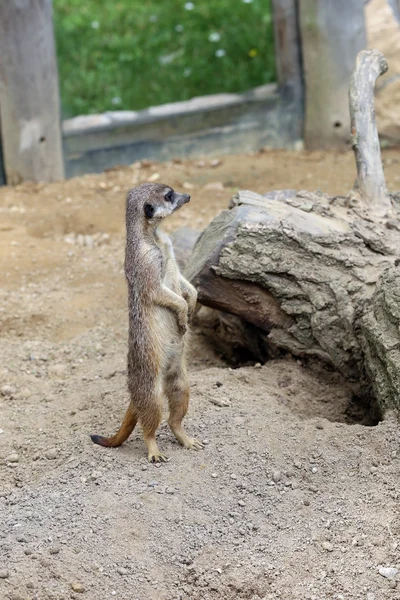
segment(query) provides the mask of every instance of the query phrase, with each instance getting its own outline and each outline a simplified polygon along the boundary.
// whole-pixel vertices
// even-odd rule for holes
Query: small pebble
[[[56,546],[51,548],[50,549],[49,551],[51,555],[57,555],[60,551],[60,547]]]
[[[7,579],[9,576],[9,571],[6,569],[0,569],[0,579]]]
[[[217,478],[217,473],[212,473],[211,476],[213,478]]]
[[[394,579],[399,572],[399,569],[398,569],[394,567],[385,567],[381,566],[378,570],[379,574],[384,577],[391,580]]]
[[[18,463],[19,461],[19,455],[17,453],[13,453],[9,455],[6,460],[11,463]]]
[[[72,583],[71,586],[72,590],[78,593],[84,593],[85,591],[85,587],[80,583]]]
[[[128,573],[128,569],[127,569],[123,567],[121,567],[117,568],[117,570],[118,574],[123,575],[127,575]]]
[[[221,165],[222,163],[223,162],[219,159],[214,159],[210,161],[210,166],[213,168],[215,168]]]
[[[334,548],[332,543],[328,541],[324,541],[323,543],[322,541],[322,548],[328,552],[333,552],[333,550]]]
[[[46,451],[46,458],[50,460],[53,460],[57,458],[58,454],[58,453],[56,448],[53,448]]]
[[[316,474],[318,471],[317,467],[313,466],[315,467],[312,467],[311,472],[314,474]]]
[[[16,388],[14,386],[5,384],[7,385],[3,385],[0,390],[1,394],[4,396],[12,397],[16,392]]]
[[[245,502],[243,500],[239,500],[238,503],[238,505],[243,507],[245,506]]]
[[[282,476],[280,471],[278,470],[274,470],[272,474],[272,479],[274,482],[278,482],[280,481]]]

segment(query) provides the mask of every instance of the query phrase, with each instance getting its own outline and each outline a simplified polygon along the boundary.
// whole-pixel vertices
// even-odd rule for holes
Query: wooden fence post
[[[6,182],[4,170],[4,166],[2,148],[2,144],[1,139],[2,141],[1,130],[1,120],[0,122],[0,186],[4,185]]]
[[[304,86],[302,70],[301,48],[299,27],[298,0],[272,0],[274,30],[276,67],[279,87],[281,92],[291,104],[291,110],[297,115],[296,124],[296,135],[298,139],[303,139],[304,103]]]
[[[7,183],[14,184],[25,180],[42,181],[53,181],[64,177],[57,68],[53,28],[51,0],[0,0],[0,118],[2,125],[2,143],[4,166]]]
[[[350,121],[348,105],[348,88],[358,52],[366,48],[367,44],[364,11],[364,0],[300,0],[299,5],[306,101],[304,141],[307,149],[348,147],[350,140]]]

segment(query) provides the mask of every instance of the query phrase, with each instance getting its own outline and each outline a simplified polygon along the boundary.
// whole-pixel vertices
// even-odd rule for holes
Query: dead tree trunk
[[[348,206],[348,198],[293,190],[271,192],[263,196],[247,191],[240,192],[231,199],[230,208],[215,218],[198,240],[185,273],[198,289],[199,303],[231,314],[253,327],[257,340],[253,337],[248,349],[256,347],[260,338],[272,352],[283,350],[298,356],[311,356],[329,363],[350,380],[358,381],[363,392],[371,388],[368,373],[373,373],[373,368],[365,369],[365,346],[362,320],[373,302],[377,282],[382,273],[400,260],[400,223],[382,218],[391,208],[390,197],[383,192],[377,196],[369,182],[370,170],[362,166],[359,170],[360,204]],[[380,148],[368,146],[368,140],[373,139],[374,127],[370,82],[376,79],[375,61],[369,62],[375,74],[371,74],[363,57],[377,57],[376,52],[359,55],[352,88],[359,81],[357,105],[350,108],[357,124],[356,156],[360,165],[377,165],[374,173],[379,173]],[[253,331],[246,329],[246,336],[240,337],[243,343]],[[349,100],[354,103],[354,89]],[[364,203],[364,189],[369,195]]]
[[[375,118],[374,103],[374,91],[376,79],[388,70],[388,64],[381,52],[374,50],[366,50],[359,53],[350,83],[349,93],[351,125],[351,139],[356,161],[358,177],[355,192],[369,211],[379,218],[390,215],[392,211],[391,201],[387,191],[381,158],[379,139]]]

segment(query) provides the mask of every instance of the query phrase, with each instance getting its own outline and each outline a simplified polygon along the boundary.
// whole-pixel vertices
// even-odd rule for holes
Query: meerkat
[[[128,288],[129,332],[127,367],[127,375],[130,403],[120,429],[114,436],[106,438],[98,435],[91,435],[92,442],[107,447],[119,447],[130,435],[139,421],[142,428],[150,462],[159,462],[167,460],[159,449],[156,440],[156,433],[162,418],[162,408],[164,395],[169,401],[169,427],[182,446],[198,450],[204,446],[198,441],[188,436],[181,425],[188,408],[190,392],[186,361],[188,345],[188,323],[195,310],[197,298],[197,290],[181,275],[175,259],[172,244],[168,236],[158,228],[161,222],[190,200],[190,195],[177,193],[169,186],[159,183],[144,183],[129,191],[126,202],[126,235],[125,274]]]

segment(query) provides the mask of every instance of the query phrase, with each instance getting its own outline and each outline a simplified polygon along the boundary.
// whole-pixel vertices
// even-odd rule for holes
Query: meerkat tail
[[[91,435],[91,440],[96,444],[106,447],[118,447],[129,438],[137,423],[137,418],[130,408],[128,408],[125,417],[121,426],[117,433],[113,436],[107,438],[99,435]]]

